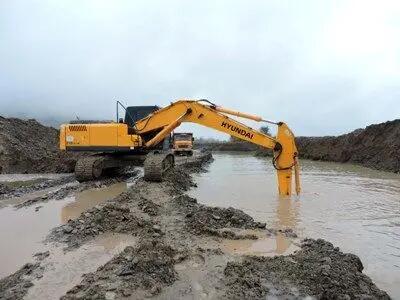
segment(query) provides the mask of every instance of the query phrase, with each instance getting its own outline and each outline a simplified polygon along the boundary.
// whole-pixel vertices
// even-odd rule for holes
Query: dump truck
[[[193,144],[194,140],[193,133],[174,132],[172,136],[172,148],[175,155],[192,156],[193,154]]]

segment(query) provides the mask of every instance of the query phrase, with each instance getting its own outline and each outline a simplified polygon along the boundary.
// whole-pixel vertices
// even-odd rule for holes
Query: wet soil
[[[28,120],[23,120],[15,118],[4,118],[0,116],[0,173],[67,173],[73,171],[77,159],[83,154],[61,152],[58,148],[59,140],[59,131],[54,128],[45,126],[32,119]]]
[[[22,299],[26,295],[28,291],[33,285],[32,281],[43,276],[44,269],[39,263],[49,256],[49,252],[44,252],[34,254],[35,262],[31,263],[27,263],[23,266],[16,272],[11,275],[4,278],[0,280],[0,299],[11,300],[18,299]]]
[[[141,296],[149,296],[157,294],[165,287],[177,280],[177,273],[174,268],[174,264],[178,262],[185,254],[179,252],[157,239],[143,241],[138,247],[126,247],[122,252],[96,271],[95,273],[86,274],[80,284],[69,291],[62,299],[98,299],[119,298],[131,296],[134,292],[136,297]]]
[[[181,212],[185,215],[185,222],[187,230],[195,235],[199,235],[203,234],[208,235],[213,235],[225,238],[238,239],[257,239],[257,237],[251,234],[239,235],[228,229],[232,228],[247,229],[254,229],[258,228],[265,229],[266,223],[255,222],[252,217],[251,217],[240,210],[232,208],[226,208],[210,207],[203,205],[197,203],[196,199],[190,197],[186,195],[182,195],[173,199],[177,210]]]
[[[263,299],[267,296],[273,296],[285,299],[289,298],[312,296],[318,299],[390,299],[386,293],[378,289],[366,275],[362,273],[363,266],[359,258],[355,255],[342,252],[327,241],[307,239],[302,242],[300,250],[294,254],[286,256],[264,257],[247,256],[240,262],[229,262],[224,271],[227,298],[236,299]]]
[[[27,292],[29,288],[33,286],[31,279],[37,269],[39,268],[40,264],[38,263],[33,264],[31,263],[27,263],[19,270],[13,274],[0,280],[0,299],[22,299]]]
[[[119,182],[123,182],[129,179],[135,178],[140,172],[133,168],[118,176],[113,178],[105,177],[94,181],[79,183],[76,181],[74,175],[54,180],[47,180],[38,184],[34,184],[29,186],[25,186],[21,189],[17,189],[10,193],[3,196],[3,199],[10,197],[19,197],[32,192],[43,190],[48,188],[55,187],[55,189],[39,196],[31,198],[15,205],[16,208],[20,208],[47,202],[51,200],[60,200],[65,198],[73,193],[80,192],[93,188],[102,188]]]
[[[15,184],[15,182],[4,182],[0,183],[0,199],[15,197],[19,197],[19,196],[48,188],[57,186],[61,186],[70,183],[75,182],[75,179],[73,175],[67,175],[60,178],[52,179],[44,179],[46,178],[34,180],[20,181]]]
[[[362,272],[362,264],[356,256],[343,253],[329,243],[321,240],[307,240],[302,243],[300,252],[287,256],[265,257],[245,256],[223,251],[222,242],[231,239],[257,240],[262,236],[284,235],[295,242],[295,233],[290,230],[282,232],[272,229],[266,229],[264,223],[255,222],[251,217],[239,210],[231,208],[208,207],[185,195],[186,191],[195,185],[190,173],[204,171],[203,161],[187,165],[179,166],[167,174],[165,181],[158,183],[148,183],[141,179],[125,192],[115,198],[86,211],[77,218],[52,230],[47,239],[47,243],[63,246],[65,255],[83,247],[103,234],[123,234],[133,236],[138,240],[134,245],[125,247],[122,251],[96,270],[83,275],[81,281],[64,294],[63,299],[119,299],[127,297],[131,299],[142,299],[149,296],[158,299],[184,298],[189,299],[208,298],[237,299],[284,295],[294,296],[311,295],[321,298],[340,297],[344,298],[368,296],[386,298],[386,294],[378,289]],[[34,270],[44,273],[49,272],[46,262],[53,258],[51,254],[32,266],[25,267],[13,274],[0,280],[0,294],[20,300],[32,284],[41,284]]]

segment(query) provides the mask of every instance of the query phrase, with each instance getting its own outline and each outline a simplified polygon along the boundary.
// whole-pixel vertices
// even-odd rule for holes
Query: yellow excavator
[[[223,132],[240,139],[273,150],[273,166],[277,171],[279,195],[292,195],[292,177],[293,171],[295,176],[295,193],[300,194],[300,188],[298,154],[293,133],[285,123],[268,121],[260,117],[223,108],[205,99],[195,100],[177,100],[164,108],[156,106],[133,106],[125,107],[117,100],[117,121],[76,120],[60,126],[60,149],[67,151],[88,151],[94,154],[83,157],[77,161],[75,169],[76,179],[81,182],[95,179],[106,173],[111,173],[129,165],[144,165],[144,178],[148,181],[162,181],[163,174],[174,166],[174,157],[167,143],[173,130],[185,122],[196,123]],[[229,115],[277,125],[278,129],[275,137],[270,136],[251,128],[231,117]],[[125,118],[119,118],[118,111],[121,106],[125,111]]]

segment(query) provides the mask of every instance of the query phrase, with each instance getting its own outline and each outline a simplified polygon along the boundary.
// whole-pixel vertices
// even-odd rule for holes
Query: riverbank
[[[329,161],[334,162],[358,164],[369,168],[397,173],[400,173],[400,119],[383,123],[370,125],[363,129],[358,129],[350,133],[337,136],[307,137],[296,137],[296,142],[298,149],[300,158],[321,161]],[[222,142],[214,142],[197,145],[197,147],[203,147],[215,151],[227,151],[254,152],[256,156],[271,156],[272,152],[247,142]]]
[[[194,198],[187,196],[188,190],[194,187],[193,174],[205,171],[205,161],[179,166],[168,174],[163,183],[149,183],[140,179],[125,192],[84,212],[78,217],[52,230],[47,238],[49,250],[36,255],[34,260],[15,273],[0,280],[0,299],[41,299],[50,291],[53,298],[73,299],[84,298],[117,299],[128,297],[135,299],[150,297],[157,299],[180,298],[220,298],[231,299],[277,297],[302,297],[310,295],[320,298],[389,298],[386,293],[378,289],[366,275],[362,273],[363,267],[358,257],[344,253],[325,240],[310,240],[298,241],[293,230],[279,231],[275,228],[267,228],[265,223],[258,222],[239,209],[210,207],[199,203]],[[90,243],[106,234],[132,236],[132,241],[95,269],[88,269],[68,261],[77,259],[79,251],[90,248]],[[269,257],[243,255],[227,250],[222,244],[231,241],[264,240],[277,235],[281,235],[298,245],[288,254]],[[60,268],[59,264],[72,265],[78,269],[71,278],[59,275],[70,272],[70,268]],[[63,254],[53,250],[59,246],[65,249]]]
[[[329,137],[300,137],[296,139],[300,154],[300,157],[308,159],[317,160],[359,164],[374,169],[400,173],[400,119],[391,121],[383,123],[370,125],[363,129],[359,129],[344,135]]]

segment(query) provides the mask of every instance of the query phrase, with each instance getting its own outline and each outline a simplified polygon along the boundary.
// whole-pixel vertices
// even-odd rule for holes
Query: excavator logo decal
[[[223,121],[221,124],[222,127],[229,129],[233,132],[235,132],[247,138],[252,139],[253,139],[253,134],[245,130],[238,127],[232,125]]]

